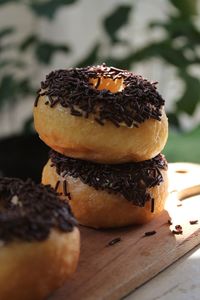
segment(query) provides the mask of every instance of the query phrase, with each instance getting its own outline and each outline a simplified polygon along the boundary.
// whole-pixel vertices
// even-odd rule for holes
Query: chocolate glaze
[[[111,193],[119,193],[127,200],[138,206],[143,207],[147,201],[152,200],[151,211],[154,212],[154,200],[151,196],[148,190],[150,188],[160,184],[163,180],[161,170],[167,170],[167,162],[165,158],[162,154],[157,155],[155,158],[141,162],[134,163],[114,164],[111,165],[107,164],[98,164],[93,162],[76,159],[64,156],[52,150],[51,150],[49,155],[52,163],[52,167],[55,167],[57,173],[67,180],[67,175],[80,179],[83,183],[93,187],[98,190],[106,190]]]
[[[54,228],[64,232],[71,232],[76,224],[76,222],[67,203],[60,200],[57,193],[49,186],[45,186],[41,184],[36,185],[32,180],[28,179],[25,182],[19,179],[13,178],[4,178],[0,177],[0,240],[7,242],[17,239],[18,240],[31,241],[35,240],[39,241],[44,240],[48,237],[51,229]]]
[[[122,125],[122,124],[128,127],[136,126],[148,119],[152,118],[160,121],[162,113],[161,110],[164,104],[164,100],[158,92],[156,86],[157,82],[152,83],[140,76],[128,71],[106,66],[104,63],[103,65],[83,68],[74,68],[54,71],[47,75],[45,81],[41,82],[41,88],[38,92],[35,102],[35,106],[37,106],[40,96],[46,95],[49,101],[44,103],[53,107],[58,103],[64,107],[69,108],[72,115],[79,117],[83,117],[87,118],[92,114],[95,120],[95,121],[102,125],[108,120],[118,127]],[[115,79],[123,78],[124,90],[114,93],[113,93],[106,89],[102,90],[97,90],[101,77]],[[89,82],[89,78],[97,78],[97,83],[95,88]]]

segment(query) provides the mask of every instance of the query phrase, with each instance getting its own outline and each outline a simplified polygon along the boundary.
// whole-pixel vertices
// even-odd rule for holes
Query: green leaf
[[[0,108],[6,101],[11,102],[16,101],[21,99],[20,95],[21,96],[23,96],[35,94],[35,89],[31,86],[29,78],[18,79],[14,78],[14,76],[10,74],[7,74],[1,79],[0,84]]]
[[[29,36],[24,39],[19,46],[19,48],[21,51],[25,51],[26,50],[31,46],[35,44],[38,40],[37,36],[34,34],[33,34]]]
[[[14,28],[15,27],[6,27],[8,28],[1,29],[0,32],[0,39],[6,36],[11,34],[15,31]]]
[[[30,7],[36,15],[40,17],[44,17],[52,20],[55,14],[59,8],[65,5],[69,5],[73,4],[77,2],[77,0],[49,0],[44,2],[43,1],[41,2],[34,3],[34,0],[30,5]]]
[[[38,61],[45,64],[49,64],[53,56],[56,52],[62,52],[67,53],[71,50],[70,49],[67,45],[55,45],[49,42],[40,42],[36,45],[35,54]]]
[[[16,82],[12,75],[6,75],[1,79],[0,86],[0,106],[1,106],[7,101],[12,101],[14,99],[13,95],[15,95],[16,89]]]
[[[170,1],[178,10],[181,15],[185,17],[189,17],[193,15],[197,15],[198,14],[197,11],[198,11],[197,6],[197,1],[195,0],[170,0]]]
[[[3,60],[5,61],[0,61],[0,69],[10,65],[10,60]]]
[[[120,40],[117,35],[119,29],[123,26],[127,24],[130,12],[131,12],[132,7],[129,5],[121,5],[115,9],[112,13],[112,14],[105,18],[103,22],[103,24],[110,38],[112,43],[114,44],[118,42],[120,42]]]
[[[171,129],[169,132],[169,137],[166,145],[163,151],[166,157],[169,162],[179,162],[177,161],[189,162],[200,163],[200,156],[199,152],[200,146],[200,127],[189,133],[181,133],[175,132]]]
[[[160,56],[161,57],[168,63],[179,68],[186,68],[190,63],[190,62],[184,55],[181,49],[175,49],[169,45],[168,46],[162,45],[162,47],[158,48],[158,49]]]
[[[169,124],[175,128],[180,129],[180,123],[178,117],[179,116],[175,113],[171,113],[173,112],[169,113],[168,111],[167,115],[169,123]]]
[[[34,132],[34,130],[33,117],[31,116],[32,117],[28,117],[25,121],[23,125],[22,133],[23,132],[25,134],[29,134],[33,132]]]
[[[181,49],[174,49],[171,44],[170,40],[166,40],[159,42],[150,44],[136,51],[134,51],[122,59],[116,59],[110,58],[105,61],[110,63],[120,68],[124,68],[131,69],[129,68],[133,65],[132,64],[147,60],[148,59],[155,57],[159,57],[163,59],[168,63],[182,69],[186,68],[191,62],[184,56]]]
[[[176,104],[176,105],[178,112],[185,112],[191,115],[193,114],[196,108],[198,103],[200,103],[200,81],[199,79],[189,75],[185,72],[181,71],[180,70],[179,75],[183,80],[185,84],[185,89],[183,94],[178,100]]]
[[[15,31],[13,27],[6,27],[8,28],[1,29],[0,32],[0,52],[5,52],[3,51],[10,49],[8,48],[12,48],[16,45],[9,43],[1,44],[1,40],[6,37],[14,33],[14,31]]]
[[[117,68],[130,70],[131,68],[131,64],[132,66],[133,61],[131,57],[128,56],[123,59],[119,59],[111,57],[109,57],[105,59],[104,58],[105,63],[109,66],[113,66]]]
[[[149,24],[149,28],[160,27],[164,29],[165,29],[169,39],[176,41],[177,38],[184,38],[185,44],[184,42],[184,47],[182,46],[181,45],[182,49],[187,48],[192,49],[192,51],[197,44],[198,47],[200,38],[200,32],[196,26],[191,18],[186,18],[182,16],[170,16],[166,22],[152,22]]]
[[[10,59],[5,59],[1,61],[0,62],[0,68],[2,68],[10,65],[14,67],[24,68],[25,67],[25,63],[24,62],[20,60]]]
[[[188,44],[188,46],[191,46],[191,42],[193,44],[199,44],[200,36],[200,31],[198,30],[190,19],[185,19],[181,17],[171,17],[168,22],[168,23],[165,24],[165,28],[168,33],[168,36],[172,38],[173,39],[178,37],[182,37],[186,38],[186,44]]]
[[[170,40],[165,40],[160,42],[151,44],[139,50],[133,54],[133,58],[135,62],[136,61],[146,59],[150,57],[159,57],[163,59],[168,63],[182,69],[182,68],[186,68],[190,63],[190,62],[184,55],[182,49],[177,49],[173,47]]]
[[[92,49],[89,53],[84,59],[77,63],[77,67],[83,67],[95,64],[98,62],[98,56],[100,47],[100,43],[96,43]]]
[[[17,95],[23,95],[23,96],[35,94],[35,89],[32,87],[30,83],[30,79],[28,78],[24,78],[20,80],[19,80],[16,85],[16,88],[17,92],[16,90]]]
[[[7,3],[14,2],[18,2],[21,0],[0,0],[0,5],[9,4]]]

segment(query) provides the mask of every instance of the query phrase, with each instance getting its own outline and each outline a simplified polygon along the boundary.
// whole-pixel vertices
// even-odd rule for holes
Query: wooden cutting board
[[[157,274],[175,261],[187,252],[200,243],[200,165],[185,163],[176,163],[169,166],[170,191],[166,205],[166,209],[161,215],[151,222],[143,226],[131,227],[114,230],[96,230],[80,227],[81,235],[81,253],[79,265],[77,271],[70,280],[67,281],[65,285],[54,293],[49,300],[82,300],[119,299],[126,295]],[[183,234],[175,235],[172,232],[176,225],[181,225],[183,230]],[[144,237],[144,233],[153,230],[157,231],[155,235]],[[109,242],[117,238],[122,240],[110,246]],[[191,225],[190,221],[198,220],[198,223]],[[167,224],[171,218],[173,225]]]

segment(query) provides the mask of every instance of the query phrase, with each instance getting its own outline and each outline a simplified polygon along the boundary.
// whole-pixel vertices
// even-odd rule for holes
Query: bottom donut
[[[50,153],[50,158],[43,170],[42,181],[45,184],[49,184],[60,193],[61,198],[69,203],[74,214],[79,223],[83,225],[95,228],[111,228],[137,224],[143,224],[148,222],[163,211],[166,198],[168,194],[167,163],[162,153],[150,160],[134,163],[130,163],[114,165],[102,164],[66,157],[52,150]]]
[[[0,201],[1,205],[0,222],[0,300],[43,300],[56,289],[63,284],[66,279],[75,271],[78,262],[80,247],[80,242],[79,231],[76,226],[76,222],[72,215],[68,204],[61,201],[53,189],[48,186],[36,185],[30,180],[24,182],[18,179],[4,178],[0,178]]]

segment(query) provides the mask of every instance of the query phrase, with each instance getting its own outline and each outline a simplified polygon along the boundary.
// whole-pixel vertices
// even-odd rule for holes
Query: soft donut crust
[[[71,115],[69,109],[62,107],[59,103],[53,107],[44,104],[48,100],[48,96],[40,96],[37,107],[34,107],[34,118],[35,128],[42,140],[50,147],[61,154],[72,157],[95,161],[101,163],[119,163],[148,160],[154,157],[162,151],[166,143],[168,135],[168,121],[163,108],[162,112],[161,121],[153,119],[149,119],[140,124],[138,128],[134,127],[130,128],[125,126],[121,126],[117,128],[108,120],[104,126],[98,124],[91,116],[87,119],[82,117],[78,117]]]
[[[83,183],[80,179],[76,179],[70,176],[65,177],[67,180],[67,187],[72,199],[69,202],[73,212],[80,224],[96,228],[111,228],[137,224],[143,224],[150,221],[164,209],[165,200],[168,193],[168,186],[167,171],[161,170],[164,181],[160,184],[148,190],[155,201],[155,206],[153,214],[150,207],[152,205],[147,201],[145,207],[139,207],[134,205],[119,194],[115,194],[109,193],[103,190],[97,190]],[[42,179],[43,184],[49,184],[53,187],[55,187],[58,180],[61,180],[60,176],[56,173],[55,167],[51,167],[51,161],[49,160],[43,170]],[[62,184],[58,188],[58,192],[62,193],[63,189]],[[67,197],[62,196],[63,200]]]
[[[52,229],[48,239],[40,242],[34,242],[16,241],[0,246],[0,300],[43,300],[55,289],[62,285],[66,278],[75,271],[79,256],[80,243],[79,232],[77,228],[74,228],[72,232],[64,233],[54,229]]]

